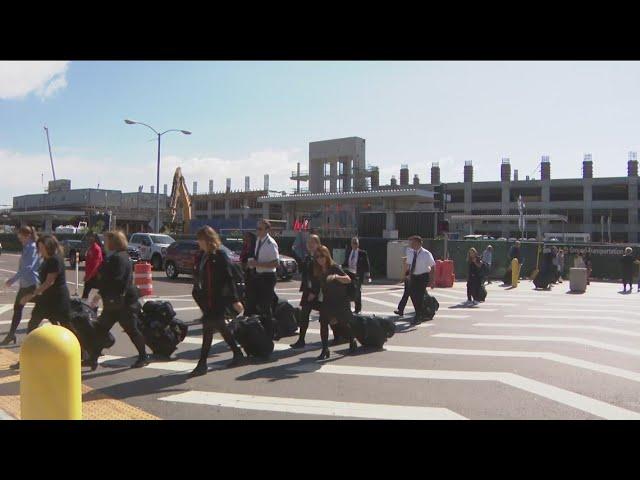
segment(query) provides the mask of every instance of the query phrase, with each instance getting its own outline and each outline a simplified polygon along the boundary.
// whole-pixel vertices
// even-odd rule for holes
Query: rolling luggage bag
[[[478,290],[478,294],[476,300],[481,301],[479,302],[484,302],[486,298],[487,294],[487,293],[486,289],[484,285],[481,285]]]
[[[298,329],[296,310],[287,300],[279,300],[274,310],[274,316],[276,332],[279,337],[285,337],[295,335]]]
[[[96,354],[100,357],[103,349],[111,348],[115,343],[115,338],[109,331],[105,332],[98,328],[96,323],[97,317],[96,312],[79,298],[71,298],[70,321],[69,326],[76,336],[81,346],[82,354],[82,358],[91,358]]]
[[[506,285],[511,285],[512,283],[512,271],[510,267],[505,271],[505,273],[503,277],[503,284]]]
[[[552,279],[549,271],[542,271],[537,275],[533,281],[535,288],[540,289],[547,289]]]
[[[423,303],[423,317],[425,320],[429,320],[433,319],[435,315],[439,308],[439,303],[436,298],[432,296],[425,292]]]
[[[262,358],[267,358],[273,352],[274,346],[274,342],[266,333],[259,316],[253,315],[249,317],[243,317],[239,316],[232,321],[229,326],[235,338],[247,355]]]
[[[395,332],[395,325],[391,319],[374,316],[354,315],[350,322],[350,326],[354,336],[360,344],[366,347],[382,348],[384,344]]]
[[[150,301],[145,303],[142,309],[141,322],[141,332],[145,340],[145,344],[151,349],[154,354],[169,358],[173,352],[177,349],[177,345],[184,340],[188,331],[188,326],[183,322],[175,318],[175,312],[172,306],[169,302],[161,301]]]

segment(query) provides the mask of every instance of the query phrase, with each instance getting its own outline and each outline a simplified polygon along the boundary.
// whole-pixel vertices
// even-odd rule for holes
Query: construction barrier
[[[137,288],[139,292],[140,296],[144,297],[153,295],[152,270],[152,267],[150,263],[146,262],[140,262],[135,264],[134,271],[134,283]]]
[[[519,279],[520,273],[520,264],[517,258],[514,258],[511,263],[512,273],[512,282],[511,284],[513,288],[517,287]]]
[[[441,288],[448,288],[453,287],[455,280],[455,266],[453,260],[436,260],[436,287]]]

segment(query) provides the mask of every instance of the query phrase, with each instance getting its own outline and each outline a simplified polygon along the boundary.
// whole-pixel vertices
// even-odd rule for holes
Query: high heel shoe
[[[9,343],[13,343],[15,345],[17,341],[17,339],[15,335],[11,336],[7,335],[1,343],[0,341],[0,346],[5,346],[11,344]]]
[[[149,356],[145,354],[146,355],[143,355],[139,356],[135,363],[131,365],[131,368],[141,368],[146,366],[150,363]]]
[[[315,359],[318,360],[324,360],[329,358],[330,356],[330,352],[328,348],[323,348],[320,355]]]
[[[98,365],[98,359],[96,358],[90,358],[83,361],[82,361],[81,365],[84,367],[90,367],[91,371],[95,371],[97,369]]]
[[[204,375],[208,372],[208,368],[206,362],[199,362],[193,371],[190,372],[188,376],[191,378]]]

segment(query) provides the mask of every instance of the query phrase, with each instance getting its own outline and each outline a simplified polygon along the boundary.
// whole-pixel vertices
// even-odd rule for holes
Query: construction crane
[[[56,179],[54,164],[52,156],[51,146],[50,142],[49,133],[47,126],[44,126],[44,131],[45,129],[47,139],[49,152],[53,177],[54,182]]]
[[[190,222],[192,218],[192,202],[187,187],[186,182],[182,174],[180,166],[175,171],[169,203],[169,207],[171,218],[171,223],[174,223],[177,215],[178,203],[181,200],[183,217],[183,233],[189,233]]]

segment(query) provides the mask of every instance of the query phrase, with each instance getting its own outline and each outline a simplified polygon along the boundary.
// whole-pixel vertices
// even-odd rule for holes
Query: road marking
[[[586,325],[547,324],[537,324],[525,323],[521,324],[503,323],[476,323],[472,326],[489,327],[525,328],[562,329],[590,330],[616,334],[625,336],[640,337],[640,332],[598,326]]]
[[[11,311],[13,310],[13,306],[12,304],[8,304],[6,305],[0,305],[0,314],[2,314],[6,312]]]
[[[503,316],[506,318],[520,318],[543,319],[579,320],[605,320],[636,325],[640,325],[640,321],[636,320],[622,319],[622,318],[606,316],[596,316],[574,315],[555,315],[541,314],[537,315],[519,314],[509,314]]]
[[[196,306],[197,307],[184,307],[174,308],[174,311],[178,312],[179,311],[187,311],[200,310],[200,308]]]
[[[431,337],[465,339],[488,340],[528,341],[543,342],[572,343],[627,354],[635,356],[640,356],[640,350],[597,341],[590,340],[578,337],[535,336],[503,335],[481,334],[467,334],[445,333],[432,334]]]
[[[205,405],[238,409],[340,417],[397,420],[462,420],[466,418],[446,408],[408,406],[381,404],[331,401],[315,399],[305,399],[211,392],[197,391],[190,391],[183,393],[158,398],[163,401]]]
[[[629,315],[640,316],[640,312],[637,312],[629,310],[611,310],[605,307],[601,307],[603,310],[598,310],[597,308],[585,309],[579,309],[573,308],[565,309],[556,307],[555,308],[543,307],[529,308],[528,311],[540,311],[561,313],[565,311],[572,313],[590,313],[594,314],[601,313],[614,314]],[[580,306],[584,307],[584,304],[575,304],[575,306]],[[568,306],[563,304],[562,307]],[[588,318],[587,316],[582,318]]]
[[[538,395],[565,405],[605,419],[640,419],[640,413],[629,410],[573,392],[509,372],[488,372],[441,370],[427,370],[369,367],[345,366],[325,363],[320,365],[316,364],[298,365],[290,368],[296,371],[334,374],[402,378],[499,382],[524,391]]]

